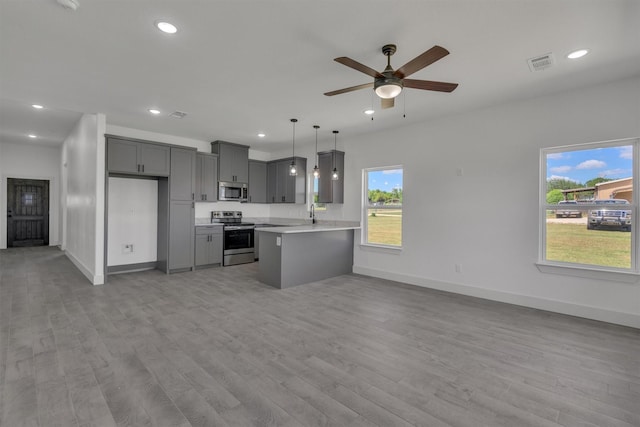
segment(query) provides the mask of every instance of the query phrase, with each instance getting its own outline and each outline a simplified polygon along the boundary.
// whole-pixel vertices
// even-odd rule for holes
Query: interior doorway
[[[31,246],[49,246],[49,180],[42,180],[7,178],[7,248]]]

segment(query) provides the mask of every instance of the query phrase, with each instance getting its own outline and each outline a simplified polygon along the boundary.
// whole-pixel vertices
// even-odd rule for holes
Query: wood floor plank
[[[140,426],[339,426],[343,427],[434,426],[440,427],[587,426],[640,426],[640,330],[352,274],[282,290],[274,289],[257,281],[257,263],[168,275],[155,270],[110,276],[105,286],[92,286],[58,248],[45,247],[0,250],[0,423],[2,427],[59,425],[85,427]]]

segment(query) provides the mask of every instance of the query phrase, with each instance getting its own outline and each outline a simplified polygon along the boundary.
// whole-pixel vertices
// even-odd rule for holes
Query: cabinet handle
[[[192,193],[192,200],[195,200],[195,195],[196,194]]]
[[[142,170],[143,174],[145,171],[144,168],[145,170],[145,166],[143,163],[142,165]]]
[[[141,172],[140,171],[141,167],[140,169],[140,164],[137,164],[137,172]]]

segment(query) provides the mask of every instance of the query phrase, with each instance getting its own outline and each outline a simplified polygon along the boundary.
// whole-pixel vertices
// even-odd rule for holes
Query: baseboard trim
[[[527,307],[594,320],[636,328],[640,328],[640,315],[630,313],[613,311],[600,308],[517,294],[481,288],[448,282],[435,281],[422,277],[404,274],[400,274],[368,267],[353,266],[353,273],[389,280],[442,291],[454,293]]]
[[[100,285],[104,284],[104,275],[96,275],[71,253],[66,250],[64,252],[67,257],[93,285]]]

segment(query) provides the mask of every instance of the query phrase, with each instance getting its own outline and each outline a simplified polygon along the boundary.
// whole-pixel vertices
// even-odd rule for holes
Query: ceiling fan
[[[327,97],[366,88],[373,87],[376,93],[381,99],[382,109],[394,107],[394,98],[401,93],[403,87],[444,92],[452,92],[459,84],[434,81],[407,79],[406,77],[445,57],[450,51],[437,45],[426,51],[396,70],[391,67],[390,58],[396,51],[396,44],[388,44],[382,47],[382,52],[387,58],[387,66],[381,73],[348,57],[338,57],[333,60],[375,78],[373,82],[341,89],[324,93]]]

